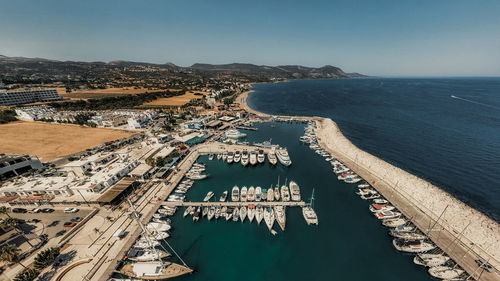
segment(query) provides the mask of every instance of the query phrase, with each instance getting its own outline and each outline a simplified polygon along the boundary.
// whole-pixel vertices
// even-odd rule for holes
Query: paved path
[[[280,206],[285,206],[292,207],[294,206],[299,207],[306,206],[305,202],[301,201],[295,202],[297,201],[273,201],[269,202],[165,202],[161,205],[172,207],[186,206],[205,207],[217,206],[238,207],[247,206],[252,204],[255,205],[260,205],[265,207]]]

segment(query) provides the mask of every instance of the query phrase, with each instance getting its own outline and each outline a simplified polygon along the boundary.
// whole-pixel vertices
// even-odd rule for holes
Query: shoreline
[[[338,126],[332,119],[320,117],[286,116],[276,116],[263,113],[251,108],[247,102],[248,96],[255,91],[249,90],[239,95],[237,101],[241,108],[248,112],[264,118],[284,118],[300,120],[314,120],[317,125],[317,134],[320,145],[326,150],[356,173],[369,182],[396,207],[408,217],[413,218],[414,222],[424,233],[434,226],[428,235],[431,239],[473,277],[479,273],[474,259],[480,257],[487,261],[496,268],[500,268],[500,224],[479,211],[467,205],[442,189],[422,179],[360,149],[347,139]],[[481,280],[500,280],[500,276],[496,273],[489,273],[485,271],[481,276]]]

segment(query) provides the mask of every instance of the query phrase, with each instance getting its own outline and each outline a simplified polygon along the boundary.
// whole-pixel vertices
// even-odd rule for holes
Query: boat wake
[[[471,103],[484,106],[495,109],[500,110],[500,107],[498,107],[483,103],[474,101],[472,100],[467,99],[452,95],[449,97],[456,99],[457,99]]]

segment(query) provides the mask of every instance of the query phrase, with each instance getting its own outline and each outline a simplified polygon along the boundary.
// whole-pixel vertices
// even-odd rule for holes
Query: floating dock
[[[252,201],[246,202],[182,202],[173,201],[169,202],[163,202],[162,204],[163,206],[174,207],[186,206],[187,207],[191,206],[198,207],[218,207],[218,206],[222,207],[226,206],[227,207],[246,207],[249,205],[259,205],[263,207],[283,206],[290,207],[296,206],[297,207],[302,207],[307,204],[303,201],[274,201],[256,202]]]

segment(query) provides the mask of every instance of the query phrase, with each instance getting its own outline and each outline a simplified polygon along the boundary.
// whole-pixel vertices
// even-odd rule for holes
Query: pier
[[[263,207],[283,206],[290,207],[302,207],[307,204],[303,201],[276,201],[254,202],[180,202],[174,201],[176,202],[163,202],[161,205],[171,207],[191,206],[198,207],[225,207],[223,206],[230,207],[246,207],[249,205],[259,205]]]

